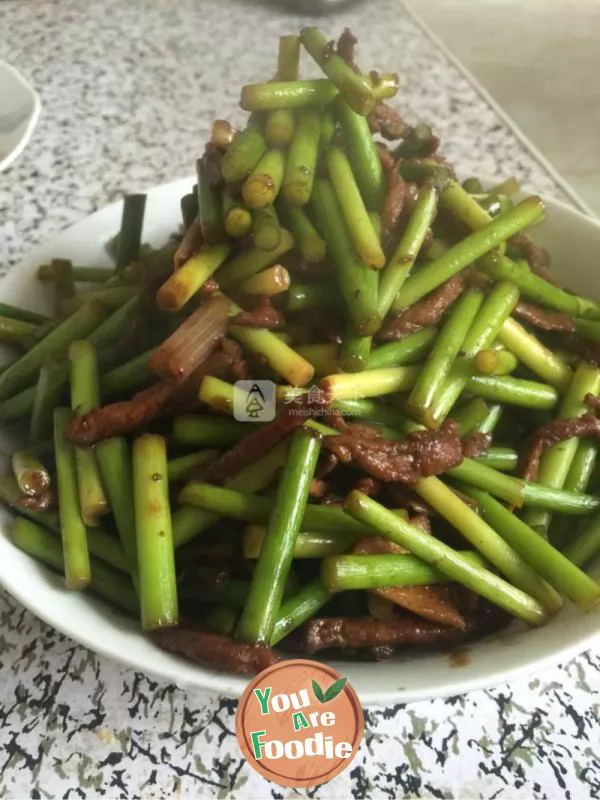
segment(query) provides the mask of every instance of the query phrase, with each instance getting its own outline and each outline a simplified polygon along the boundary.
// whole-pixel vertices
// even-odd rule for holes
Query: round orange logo
[[[364,721],[361,705],[355,692],[344,677],[330,667],[310,660],[297,659],[279,663],[263,671],[248,685],[241,698],[236,717],[236,735],[245,758],[262,776],[280,785],[293,788],[312,787],[327,782],[349,766],[359,748],[364,732]]]

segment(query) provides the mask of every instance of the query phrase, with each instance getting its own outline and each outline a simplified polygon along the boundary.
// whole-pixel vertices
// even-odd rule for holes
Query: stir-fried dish
[[[121,228],[109,244],[115,269],[76,265],[59,256],[38,271],[55,301],[54,317],[0,304],[0,338],[15,354],[0,374],[0,424],[22,432],[22,444],[0,484],[0,497],[16,514],[10,530],[13,544],[62,573],[68,590],[91,590],[139,621],[157,646],[210,666],[242,674],[258,671],[288,653],[380,660],[412,646],[451,646],[491,633],[516,618],[529,626],[541,626],[569,600],[585,612],[600,599],[600,586],[583,570],[600,549],[600,497],[596,461],[600,432],[600,304],[563,288],[552,272],[549,252],[535,244],[529,230],[544,220],[544,204],[536,195],[517,201],[514,178],[489,188],[473,177],[460,184],[429,124],[408,125],[389,101],[399,89],[395,74],[363,71],[355,59],[355,39],[348,30],[331,43],[315,27],[281,39],[276,73],[264,83],[242,87],[241,107],[251,114],[243,131],[219,119],[197,164],[197,182],[181,200],[182,227],[159,250],[144,244],[145,195],[125,196]],[[298,76],[301,51],[320,67],[325,77],[305,80]]]

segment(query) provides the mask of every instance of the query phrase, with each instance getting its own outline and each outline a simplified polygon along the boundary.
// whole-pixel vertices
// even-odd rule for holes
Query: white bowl
[[[39,96],[25,78],[13,67],[0,59],[0,172],[6,169],[21,153],[30,139],[39,115],[41,106]]]
[[[400,655],[390,662],[375,664],[342,662],[335,665],[350,679],[363,703],[377,704],[409,701],[456,694],[487,687],[565,660],[593,644],[600,629],[600,606],[586,615],[569,604],[546,626],[532,631],[516,623],[500,633],[473,645],[457,667],[448,654]],[[60,577],[46,569],[12,545],[6,533],[11,515],[2,509],[0,521],[0,582],[10,593],[42,619],[90,649],[184,687],[211,689],[225,695],[238,696],[245,686],[246,680],[213,671],[160,651],[140,633],[136,624],[89,595],[65,591]],[[109,265],[103,245],[119,229],[121,204],[110,205],[64,232],[53,241],[34,250],[27,259],[0,282],[0,300],[25,305],[40,311],[48,310],[44,291],[35,278],[35,267],[53,257],[71,258],[76,265]],[[557,201],[548,200],[548,219],[535,238],[552,250],[557,271],[573,290],[599,295],[596,286],[600,240],[600,225]],[[145,239],[156,244],[163,243],[179,222],[179,200],[194,180],[193,176],[152,189],[148,196]],[[1,435],[0,448],[4,454],[11,452],[9,436]],[[600,564],[594,574],[600,579]]]

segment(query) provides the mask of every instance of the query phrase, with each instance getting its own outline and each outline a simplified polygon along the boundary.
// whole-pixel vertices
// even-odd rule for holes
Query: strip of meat
[[[229,378],[235,381],[240,380],[245,380],[249,378],[249,369],[242,350],[238,343],[228,338],[223,338],[220,343],[221,352],[224,358],[227,362],[227,366],[224,369],[225,375]],[[210,374],[219,377],[218,367],[211,365]],[[219,354],[213,354],[215,357]]]
[[[407,218],[411,216],[418,200],[419,188],[415,182],[407,181],[406,184],[406,189],[403,212],[403,216]]]
[[[551,256],[549,250],[543,247],[534,244],[529,234],[525,232],[521,232],[508,239],[509,243],[522,251],[523,255],[528,262],[533,272],[540,277],[559,288],[564,288],[552,271],[551,266]]]
[[[419,189],[416,183],[404,181],[395,167],[392,171],[387,171],[388,189],[382,211],[382,230],[386,246],[391,241],[398,239],[403,232],[414,210],[418,199]],[[433,235],[429,229],[428,234]]]
[[[281,312],[274,308],[267,297],[261,297],[258,301],[256,307],[250,310],[243,311],[234,316],[231,321],[231,324],[248,327],[266,329],[272,330],[280,327],[286,322]]]
[[[198,221],[194,221],[186,231],[181,242],[174,255],[173,262],[173,266],[175,271],[177,270],[193,256],[199,251],[202,244],[202,238],[200,226]]]
[[[431,509],[422,499],[407,486],[400,484],[388,484],[385,486],[386,504],[392,507],[404,508],[414,513],[417,517],[422,516],[427,518],[430,516],[436,516],[436,512]],[[418,527],[420,523],[415,522]]]
[[[320,415],[325,405],[322,401],[317,400],[304,396],[294,403],[292,408],[287,408],[282,409],[275,420],[250,433],[207,467],[205,480],[219,484],[224,482],[272,448],[287,437],[293,429],[302,424],[313,414]]]
[[[204,474],[204,480],[214,483],[221,484],[285,439],[294,427],[303,423],[305,419],[300,415],[296,417],[286,414],[285,410],[275,420],[251,432],[207,467]]]
[[[338,466],[338,460],[334,454],[325,452],[321,454],[319,460],[315,474],[318,479],[323,479],[333,471]]]
[[[400,616],[387,620],[376,620],[371,617],[342,618],[344,617],[314,618],[306,623],[303,630],[303,642],[306,652],[313,654],[319,651],[335,647],[377,647],[382,645],[401,646],[456,643],[495,630],[506,622],[507,616],[488,611],[484,613],[477,611],[465,617],[465,630],[460,630],[423,620],[418,620],[408,616]]]
[[[388,173],[396,170],[397,164],[396,160],[387,147],[382,143],[376,142],[376,145],[380,161],[383,168],[384,172]]]
[[[563,419],[555,419],[535,432],[530,446],[525,457],[522,477],[527,480],[535,480],[538,474],[540,458],[545,451],[560,442],[576,437],[594,436],[600,439],[600,419],[589,412],[580,417]],[[588,398],[593,398],[594,405],[598,399],[587,394],[585,401],[589,405]]]
[[[368,121],[371,132],[375,134],[379,134],[385,139],[389,141],[397,140],[403,138],[410,132],[411,128],[404,121],[395,109],[385,102],[378,102],[369,117]]]
[[[382,209],[381,221],[382,225],[382,234],[386,237],[390,237],[395,231],[397,227],[403,211],[407,190],[406,183],[396,170],[392,170],[387,173],[387,190]]]
[[[475,432],[466,437],[463,441],[463,456],[469,458],[475,458],[484,454],[490,446],[492,441],[492,435],[490,434]]]
[[[378,338],[387,341],[400,339],[427,326],[436,324],[447,310],[463,291],[464,281],[462,275],[455,275],[435,291],[419,302],[403,311],[384,326],[378,334]]]
[[[353,463],[377,479],[385,483],[395,482],[414,484],[419,478],[440,474],[461,463],[463,459],[463,444],[459,435],[459,426],[452,420],[446,420],[438,431],[419,431],[411,434],[403,441],[399,442],[386,439],[360,437],[350,433],[342,433],[338,436],[324,438],[324,447],[334,453],[340,462],[348,464]]]
[[[408,552],[405,548],[383,537],[377,536],[363,538],[357,541],[353,548],[353,553],[359,555],[382,554],[393,554],[400,555]]]
[[[309,492],[310,496],[314,498],[320,499],[324,498],[327,494],[329,489],[327,482],[323,480],[314,478],[311,482]]]
[[[547,331],[553,331],[571,333],[575,330],[572,319],[566,314],[560,312],[548,310],[534,304],[531,304],[520,300],[514,310],[514,315],[524,320],[537,328]]]
[[[466,630],[466,622],[454,604],[451,589],[444,585],[424,585],[422,586],[392,587],[373,590],[375,594],[388,600],[396,605],[432,622],[462,630]]]
[[[591,341],[575,335],[565,337],[563,343],[565,348],[574,353],[582,360],[594,366],[600,367],[600,343]]]
[[[354,48],[358,41],[350,29],[345,27],[337,42],[337,53],[351,67],[355,68],[354,55]]]
[[[437,152],[441,143],[441,139],[435,134],[430,137],[430,138],[427,146],[422,154],[426,157],[433,157]]]
[[[353,489],[359,491],[368,496],[373,497],[377,496],[382,489],[382,484],[369,476],[362,476],[353,487]]]
[[[421,617],[430,621],[464,630],[466,626],[465,620],[454,603],[452,588],[444,585],[425,585],[421,586],[391,587],[371,590],[376,596],[381,597]],[[403,554],[407,552],[396,544],[381,537],[371,537],[360,540],[353,548],[353,553],[362,555],[375,554]]]
[[[327,422],[341,432],[364,439],[380,439],[380,432],[376,426],[362,423],[348,423],[342,415],[337,409],[328,409]]]
[[[190,626],[182,625],[176,628],[153,631],[152,638],[160,648],[174,654],[183,656],[195,662],[234,674],[245,675],[256,674],[278,662],[278,658],[270,648],[236,642],[231,638],[221,634],[206,631]]]
[[[80,417],[73,419],[69,425],[66,432],[67,438],[77,444],[84,445],[90,445],[110,437],[123,435],[151,421],[162,412],[177,390],[174,385],[164,382],[159,382],[138,393],[130,400],[107,405],[94,410]]]

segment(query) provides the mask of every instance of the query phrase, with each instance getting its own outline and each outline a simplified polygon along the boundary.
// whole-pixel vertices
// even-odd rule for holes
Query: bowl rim
[[[247,682],[245,678],[215,671],[197,664],[192,665],[198,680],[189,680],[177,672],[185,672],[184,666],[190,663],[178,658],[163,667],[143,664],[126,650],[122,650],[94,637],[94,630],[83,627],[76,629],[64,618],[56,618],[36,595],[28,594],[24,585],[15,579],[10,571],[0,570],[0,585],[28,610],[46,623],[83,646],[122,665],[187,689],[213,691],[225,696],[238,698]],[[556,636],[556,647],[544,655],[529,654],[513,665],[494,667],[480,675],[466,675],[460,670],[448,671],[448,679],[438,685],[412,688],[390,687],[359,689],[362,705],[378,706],[417,701],[462,694],[474,690],[488,688],[526,676],[571,658],[600,641],[600,628],[593,631],[581,632],[575,642],[566,642]],[[121,200],[106,206],[80,220],[34,248],[0,280],[0,290],[19,271],[32,274],[33,263],[40,263],[41,253],[56,246],[64,235],[82,225],[92,223],[110,210],[114,213],[121,208]],[[594,228],[600,235],[600,222],[563,202],[549,197],[548,204]],[[148,194],[173,192],[177,189],[185,190],[194,179],[193,175],[150,188]],[[92,596],[86,601],[105,609],[104,603]],[[330,663],[343,672],[345,665],[332,659]],[[56,575],[45,568],[40,567],[47,574]],[[108,616],[115,616],[110,608]],[[0,520],[0,529],[5,527]]]
[[[20,84],[24,91],[33,102],[26,126],[19,141],[13,147],[0,161],[0,172],[4,171],[13,164],[22,153],[30,140],[39,118],[41,111],[41,100],[38,93],[29,82],[16,67],[0,58],[0,76],[3,70],[12,74]]]

